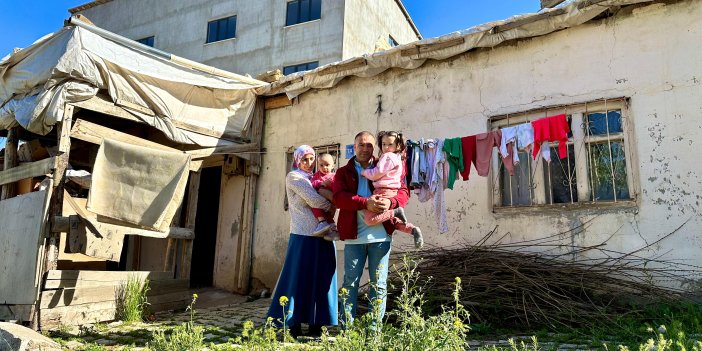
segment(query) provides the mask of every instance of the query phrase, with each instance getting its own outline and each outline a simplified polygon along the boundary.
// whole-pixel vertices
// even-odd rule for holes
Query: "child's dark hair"
[[[400,155],[402,160],[405,160],[405,153],[406,145],[403,136],[401,132],[393,131],[380,131],[377,135],[377,144],[380,149],[378,153],[382,154],[382,138],[385,136],[395,137],[395,144],[397,148],[396,153]]]

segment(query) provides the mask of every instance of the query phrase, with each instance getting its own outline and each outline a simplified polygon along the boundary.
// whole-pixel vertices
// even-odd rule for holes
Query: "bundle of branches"
[[[663,260],[659,257],[646,259],[640,254],[673,233],[668,234],[659,240],[633,252],[624,253],[607,250],[605,244],[583,247],[563,243],[564,233],[536,240],[502,243],[495,228],[476,244],[466,244],[448,248],[427,248],[412,254],[420,275],[426,279],[425,306],[436,311],[440,306],[453,300],[452,294],[456,277],[460,277],[463,291],[461,298],[463,303],[471,312],[471,322],[486,322],[493,326],[516,327],[545,327],[555,330],[565,327],[587,327],[615,325],[622,316],[636,314],[644,310],[649,303],[677,303],[686,298],[685,284],[699,281],[702,268],[677,262]],[[397,274],[390,273],[389,304],[392,309],[393,296],[399,296]],[[393,260],[404,254],[398,253]]]

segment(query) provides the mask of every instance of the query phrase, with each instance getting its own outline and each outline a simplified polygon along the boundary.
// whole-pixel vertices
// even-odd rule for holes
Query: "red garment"
[[[357,211],[366,209],[367,198],[357,195],[359,176],[355,167],[355,156],[347,164],[337,170],[333,183],[333,204],[339,209],[339,213],[337,223],[337,229],[340,235],[341,240],[352,240],[357,238],[358,234]],[[401,187],[395,197],[390,199],[391,203],[391,209],[405,206],[409,199],[409,191],[404,181],[405,178],[403,174]],[[391,235],[395,229],[393,221],[387,221],[382,223],[388,235]],[[369,184],[371,191],[375,190],[371,184]],[[378,162],[374,157],[373,162]],[[364,178],[363,181],[371,182]]]
[[[502,132],[499,130],[489,132],[476,135],[476,145],[475,150],[476,156],[475,165],[478,175],[485,177],[488,176],[490,168],[494,146],[499,148],[501,142]]]
[[[467,181],[469,178],[471,163],[476,164],[477,159],[476,154],[476,136],[474,135],[472,136],[462,137],[461,140],[462,151],[464,166],[464,170],[460,173],[464,181]]]
[[[546,141],[551,142],[558,141],[559,157],[562,159],[567,156],[567,145],[569,129],[565,114],[558,114],[560,115],[551,116],[531,122],[534,130],[534,145],[532,155],[535,160],[541,148],[541,144]]]
[[[326,174],[325,174],[320,171],[316,171],[313,175],[311,179],[311,183],[314,189],[318,190],[322,187],[322,183],[323,183],[327,180],[333,181],[335,173],[333,172]],[[333,188],[330,186],[328,187],[324,187],[331,190]]]

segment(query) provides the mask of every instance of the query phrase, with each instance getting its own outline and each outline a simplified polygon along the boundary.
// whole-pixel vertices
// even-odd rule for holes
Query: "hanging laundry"
[[[444,193],[446,176],[449,174],[443,172],[447,169],[446,154],[442,151],[444,142],[438,139],[435,147],[436,153],[434,159],[434,170],[431,178],[429,182],[429,189],[433,195],[434,202],[433,205],[438,228],[440,233],[446,233],[449,231],[446,212],[447,212],[445,197]]]
[[[498,130],[489,132],[476,135],[476,160],[475,165],[478,175],[485,177],[488,175],[492,159],[493,147],[500,147],[502,136],[502,132]]]
[[[514,165],[519,164],[518,150],[528,149],[533,143],[534,138],[533,133],[533,128],[530,122],[521,124],[501,129],[502,133],[502,138],[500,148],[500,153],[503,159],[503,164],[504,164],[511,177],[514,175]]]
[[[464,163],[463,159],[461,142],[461,138],[450,138],[444,140],[444,144],[442,149],[446,154],[447,160],[449,164],[450,168],[448,178],[448,183],[447,185],[449,189],[453,189],[453,186],[457,177],[457,173],[464,171]]]
[[[532,153],[535,160],[542,146],[541,144],[546,141],[551,142],[558,141],[559,156],[561,159],[567,157],[567,148],[568,134],[570,131],[565,113],[533,121],[532,124],[534,131],[534,147]],[[547,161],[550,161],[550,152]],[[544,157],[546,159],[545,154]]]
[[[464,137],[461,138],[461,147],[463,158],[463,165],[464,167],[461,175],[464,181],[468,181],[469,177],[471,165],[476,163],[476,135]]]
[[[425,161],[420,165],[420,169],[425,166],[424,175],[425,183],[419,188],[414,191],[418,194],[419,202],[425,202],[433,198],[434,191],[430,189],[430,185],[435,175],[435,160],[437,152],[437,139],[421,139],[419,144],[423,145],[422,151],[420,154],[420,159]]]
[[[406,147],[405,154],[406,158],[405,177],[405,183],[409,189],[412,189],[411,185],[412,181],[413,158],[413,144],[411,140],[406,140]]]
[[[410,188],[415,189],[422,186],[424,183],[424,178],[421,176],[420,167],[421,162],[420,155],[422,151],[421,144],[417,141],[408,140],[408,144],[411,144],[412,152],[412,163],[411,168],[407,171],[411,173],[411,181],[408,185]]]

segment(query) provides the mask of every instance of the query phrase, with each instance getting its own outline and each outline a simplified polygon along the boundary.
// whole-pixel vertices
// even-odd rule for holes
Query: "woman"
[[[327,210],[331,207],[331,203],[315,191],[310,181],[314,167],[315,153],[311,146],[303,145],[295,149],[294,156],[293,170],[286,175],[286,190],[291,218],[289,242],[285,260],[268,313],[270,317],[287,324],[293,337],[301,336],[301,323],[309,324],[309,336],[320,336],[322,325],[337,325],[337,301],[336,252],[335,243],[311,235],[319,222],[312,212],[312,207]]]

